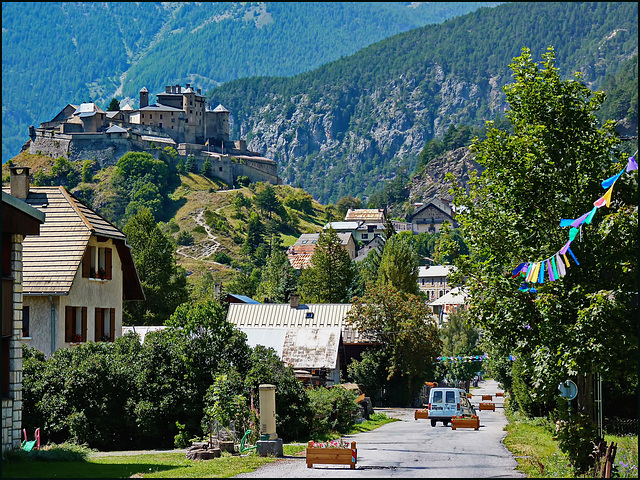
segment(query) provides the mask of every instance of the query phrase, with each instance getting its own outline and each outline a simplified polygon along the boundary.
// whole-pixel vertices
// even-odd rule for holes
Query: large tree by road
[[[559,227],[561,219],[574,219],[591,210],[604,191],[600,183],[623,169],[631,152],[621,152],[613,121],[600,126],[594,114],[604,100],[603,92],[592,92],[579,78],[563,80],[555,65],[555,53],[551,47],[539,64],[533,60],[527,48],[510,64],[515,82],[504,88],[509,106],[506,116],[513,126],[513,133],[490,128],[486,140],[473,145],[478,163],[486,170],[471,181],[469,194],[460,188],[456,193],[455,203],[467,207],[457,215],[472,254],[458,258],[457,281],[464,280],[471,297],[471,309],[487,339],[502,356],[513,354],[522,359],[530,392],[539,405],[554,408],[558,395],[557,385],[569,377],[579,382],[579,410],[591,415],[590,377],[599,372],[605,381],[637,383],[638,333],[638,279],[637,260],[638,242],[637,171],[630,172],[618,181],[610,204],[598,210],[590,225],[583,225],[581,235],[570,245],[580,265],[568,255],[571,266],[562,278],[536,285],[537,292],[518,290],[522,278],[512,278],[512,271],[519,263],[541,261],[558,252],[569,239],[568,229]]]

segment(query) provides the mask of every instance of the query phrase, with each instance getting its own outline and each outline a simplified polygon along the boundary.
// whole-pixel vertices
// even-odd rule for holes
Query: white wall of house
[[[91,279],[82,277],[82,264],[80,264],[74,278],[73,284],[68,295],[52,296],[55,309],[55,349],[70,347],[71,343],[65,341],[65,306],[87,307],[87,341],[95,341],[95,308],[115,309],[115,338],[120,337],[122,333],[123,274],[121,261],[118,255],[117,250],[112,240],[98,243],[96,237],[92,236],[89,242],[90,246],[112,248],[112,280]],[[50,357],[51,353],[51,304],[48,296],[25,296],[24,304],[30,307],[30,323],[31,339],[28,343]]]

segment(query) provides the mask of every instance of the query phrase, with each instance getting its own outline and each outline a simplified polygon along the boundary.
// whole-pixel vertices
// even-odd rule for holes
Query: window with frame
[[[105,280],[112,280],[112,249],[107,247],[102,247],[88,246],[83,257],[82,268],[82,278],[91,278]]]
[[[30,311],[29,306],[23,306],[22,311],[22,334],[23,338],[29,338],[30,336]]]
[[[86,342],[87,338],[87,307],[73,306],[65,306],[65,342],[70,343],[79,343]]]
[[[97,342],[101,341],[106,342],[113,342],[115,337],[115,308],[95,308],[95,341]]]
[[[362,233],[361,238],[364,240],[368,239],[368,234],[363,234]]]

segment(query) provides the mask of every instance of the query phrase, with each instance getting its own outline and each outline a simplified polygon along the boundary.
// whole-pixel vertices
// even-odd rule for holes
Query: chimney
[[[10,194],[18,199],[25,200],[29,193],[29,167],[20,167],[14,166],[10,168]]]
[[[297,294],[291,294],[290,297],[290,308],[296,308],[296,310],[299,306],[299,295]]]
[[[186,89],[189,89],[191,85],[190,83],[186,83]]]
[[[175,94],[176,92],[176,86],[174,85],[175,86],[171,86],[171,93]]]
[[[165,85],[165,93],[169,94],[170,92],[171,94],[171,86],[167,85],[166,87]]]
[[[200,95],[201,95],[201,90],[199,87],[197,90],[197,94]]]

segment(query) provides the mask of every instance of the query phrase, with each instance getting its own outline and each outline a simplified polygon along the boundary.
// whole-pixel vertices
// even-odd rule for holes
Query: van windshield
[[[434,391],[433,394],[432,403],[441,403],[443,398],[442,391]]]
[[[446,399],[445,403],[456,403],[455,400],[455,392],[451,391],[447,391],[446,394]]]

